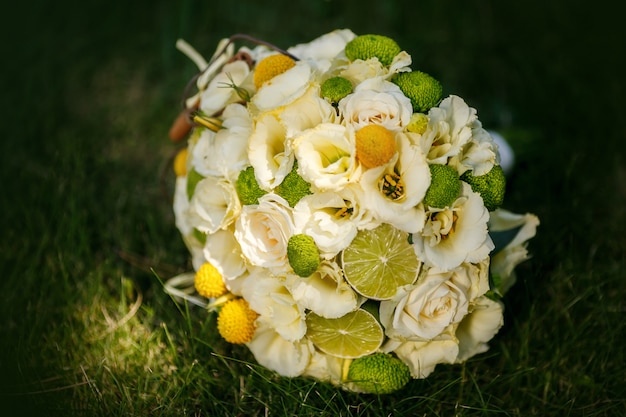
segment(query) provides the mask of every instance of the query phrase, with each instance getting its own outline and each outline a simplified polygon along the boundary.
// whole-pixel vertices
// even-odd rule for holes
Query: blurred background
[[[529,245],[534,258],[520,267],[519,282],[507,299],[506,324],[486,357],[463,368],[444,369],[432,382],[417,381],[410,394],[432,398],[432,415],[623,415],[626,411],[626,371],[623,345],[626,289],[626,185],[626,120],[623,109],[626,35],[621,14],[607,1],[449,1],[295,0],[210,2],[197,0],[112,2],[48,2],[38,0],[18,3],[0,17],[0,42],[3,58],[0,97],[3,137],[0,143],[0,231],[0,415],[21,415],[46,409],[49,414],[119,415],[158,414],[226,415],[295,412],[296,402],[279,406],[272,399],[282,394],[260,377],[251,377],[252,394],[235,396],[231,408],[211,409],[209,390],[239,391],[239,374],[250,373],[244,365],[211,358],[211,351],[234,357],[247,354],[211,340],[206,346],[195,342],[203,319],[185,320],[162,291],[159,280],[190,269],[188,256],[172,220],[170,159],[177,148],[166,135],[180,108],[183,89],[197,69],[174,45],[182,37],[208,58],[221,38],[243,32],[285,48],[338,28],[351,28],[356,34],[377,33],[393,37],[413,58],[413,67],[439,78],[446,94],[458,94],[477,110],[484,127],[502,133],[514,148],[518,161],[509,179],[505,207],[516,212],[534,212],[542,220],[537,236]],[[340,395],[347,415],[385,415],[408,410],[390,400],[371,402],[325,387],[314,405],[300,400],[300,415],[320,415],[320,405]],[[472,389],[485,394],[479,402]],[[444,389],[452,379],[453,392]]]

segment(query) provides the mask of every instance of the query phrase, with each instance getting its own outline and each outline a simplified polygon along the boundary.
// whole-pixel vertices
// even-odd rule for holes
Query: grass
[[[100,415],[383,416],[394,415],[489,416],[617,416],[626,414],[626,362],[624,346],[626,303],[626,186],[622,100],[623,37],[617,17],[596,3],[591,11],[583,2],[507,4],[499,2],[421,2],[327,1],[292,3],[281,0],[268,7],[246,0],[215,5],[190,0],[179,2],[92,3],[53,8],[37,1],[0,24],[5,58],[1,110],[5,138],[0,144],[2,182],[0,260],[0,414],[5,415]],[[506,297],[506,324],[487,352],[461,366],[440,366],[427,380],[416,380],[392,396],[355,395],[311,380],[282,378],[256,365],[245,348],[228,345],[214,334],[215,318],[195,308],[177,305],[162,291],[161,280],[190,269],[188,256],[174,225],[170,207],[171,175],[165,175],[165,195],[160,177],[176,147],[167,140],[167,130],[177,111],[181,92],[194,68],[173,48],[176,37],[183,36],[208,56],[219,38],[237,32],[248,33],[280,45],[299,43],[338,27],[350,27],[357,33],[376,32],[391,35],[414,56],[414,66],[439,77],[448,93],[458,93],[477,109],[485,127],[502,130],[516,148],[518,159],[504,205],[514,211],[538,213],[542,223],[530,249],[535,257],[519,268],[518,283]]]

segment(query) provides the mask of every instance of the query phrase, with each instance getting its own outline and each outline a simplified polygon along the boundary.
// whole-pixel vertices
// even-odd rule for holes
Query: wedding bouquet
[[[173,162],[176,175],[174,206],[176,224],[191,254],[194,272],[174,277],[166,283],[167,291],[216,313],[216,330],[228,343],[245,344],[260,364],[287,377],[308,376],[358,392],[389,393],[402,387],[412,378],[426,378],[438,364],[456,364],[488,349],[488,343],[503,325],[502,297],[515,281],[514,268],[528,257],[527,241],[535,235],[538,219],[532,214],[515,214],[501,208],[506,184],[496,142],[477,118],[477,111],[456,95],[442,96],[442,85],[429,74],[411,68],[411,56],[388,36],[356,34],[349,30],[337,30],[285,50],[240,34],[221,41],[209,62],[182,40],[176,45],[200,67],[181,114],[169,133],[174,141],[188,140]],[[236,41],[254,41],[254,46],[235,49]]]

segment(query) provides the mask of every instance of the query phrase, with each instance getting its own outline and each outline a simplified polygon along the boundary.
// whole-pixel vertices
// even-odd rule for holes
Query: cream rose
[[[253,265],[268,268],[276,272],[289,270],[287,255],[287,246],[288,240],[293,233],[294,227],[291,211],[288,203],[282,197],[269,193],[259,199],[259,204],[244,206],[235,224],[235,237],[239,243],[245,259]]]
[[[363,82],[356,87],[354,92],[341,100],[338,104],[338,109],[345,123],[352,124],[356,130],[370,124],[376,124],[381,125],[392,131],[400,131],[409,123],[412,112],[411,101],[402,92],[398,86],[381,78],[375,78]]]
[[[430,340],[442,334],[450,325],[460,322],[468,312],[469,302],[467,290],[452,279],[449,274],[437,273],[431,269],[422,276],[415,285],[400,289],[395,297],[380,304],[380,319],[389,337],[405,340]]]

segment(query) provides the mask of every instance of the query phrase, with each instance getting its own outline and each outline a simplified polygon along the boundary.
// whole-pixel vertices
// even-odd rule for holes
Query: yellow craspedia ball
[[[220,334],[227,342],[235,344],[241,344],[249,342],[253,338],[256,327],[255,324],[258,314],[250,308],[248,303],[244,298],[231,299],[223,305],[218,315],[217,322],[217,327]]]
[[[256,87],[258,89],[266,82],[278,75],[283,73],[295,66],[295,61],[291,58],[285,55],[277,54],[276,55],[272,55],[265,58],[258,63],[255,69],[253,80]]]
[[[396,152],[396,144],[394,134],[383,126],[372,124],[364,127],[357,131],[355,139],[356,143],[356,157],[364,167],[369,168],[377,167],[389,162]]]
[[[208,298],[215,298],[225,294],[227,289],[220,273],[213,265],[207,262],[202,265],[195,274],[194,285],[198,293],[202,296]]]
[[[182,148],[176,155],[173,162],[173,168],[176,176],[185,176],[187,173],[186,163],[188,155],[188,148]]]

